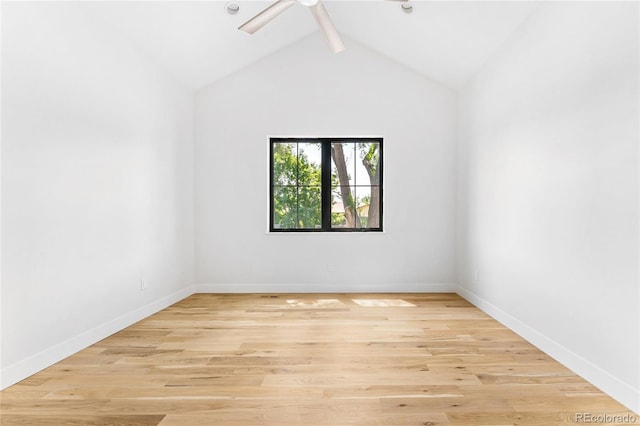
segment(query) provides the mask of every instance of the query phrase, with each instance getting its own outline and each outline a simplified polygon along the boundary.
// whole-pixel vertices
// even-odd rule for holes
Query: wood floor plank
[[[19,425],[58,426],[103,426],[107,425],[116,426],[155,426],[159,425],[165,415],[108,415],[104,416],[82,415],[78,416],[68,415],[56,416],[35,414],[28,416],[4,415],[0,418],[2,425]]]
[[[236,425],[375,426],[404,425],[553,425],[576,424],[576,414],[586,412],[631,415],[640,423],[639,417],[557,362],[455,294],[195,294],[0,392],[0,425],[114,425],[165,426]]]

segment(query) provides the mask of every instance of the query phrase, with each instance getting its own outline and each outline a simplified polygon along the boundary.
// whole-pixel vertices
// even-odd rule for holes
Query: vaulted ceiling
[[[187,88],[197,90],[257,60],[318,31],[316,23],[308,9],[296,4],[252,36],[240,31],[237,27],[269,5],[272,1],[252,1],[236,0],[241,10],[233,16],[225,12],[226,1],[179,1],[114,1],[84,2],[79,6],[94,19],[100,20],[132,44],[151,60],[172,74]],[[455,89],[461,87],[528,17],[538,2],[520,1],[451,1],[413,0],[414,10],[412,14],[405,13],[397,2],[381,0],[325,0],[325,4],[339,31],[344,37],[347,50],[338,55],[348,55],[350,40],[358,42],[436,81]],[[332,54],[327,47],[326,55]]]

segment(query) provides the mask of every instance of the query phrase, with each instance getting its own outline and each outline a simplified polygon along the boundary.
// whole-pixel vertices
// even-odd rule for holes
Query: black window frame
[[[269,226],[269,233],[303,232],[383,232],[383,187],[384,167],[383,154],[383,137],[270,137],[269,142]],[[331,148],[331,143],[363,143],[370,142],[379,144],[379,182],[378,186],[379,196],[379,226],[375,228],[361,228],[331,227],[331,193],[332,189],[331,174],[332,167]],[[321,143],[321,228],[274,228],[274,177],[274,146],[278,143]]]

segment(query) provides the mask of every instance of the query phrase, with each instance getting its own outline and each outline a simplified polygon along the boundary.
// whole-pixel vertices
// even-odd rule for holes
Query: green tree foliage
[[[316,228],[321,226],[321,169],[319,165],[312,163],[302,149],[298,150],[296,144],[280,143],[274,145],[273,159],[274,165],[274,224],[282,228]],[[307,149],[315,149],[320,150],[320,144],[308,143],[309,144],[299,144]]]

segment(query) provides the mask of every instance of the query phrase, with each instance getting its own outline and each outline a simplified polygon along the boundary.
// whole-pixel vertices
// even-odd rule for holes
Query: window
[[[270,144],[270,232],[296,231],[315,232],[348,231],[382,231],[382,192],[383,162],[381,138],[271,138]]]

